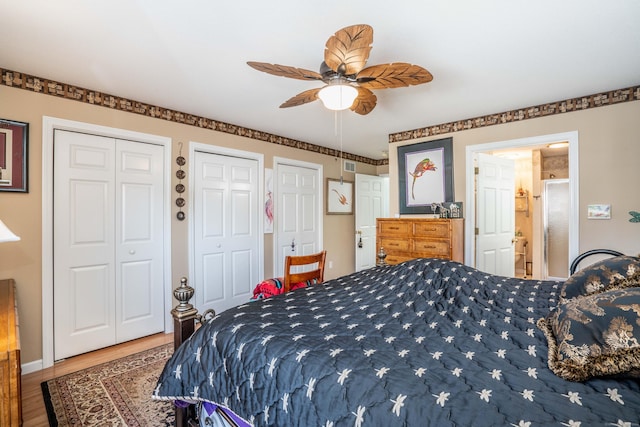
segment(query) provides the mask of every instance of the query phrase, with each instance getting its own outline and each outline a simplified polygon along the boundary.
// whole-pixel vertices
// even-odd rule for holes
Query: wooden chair
[[[323,283],[325,261],[326,257],[326,250],[315,254],[297,256],[288,256],[285,258],[284,277],[284,282],[283,286],[284,292],[288,292],[291,288],[291,285],[296,283],[308,281],[313,284]],[[306,265],[311,265],[313,264],[317,264],[316,268],[308,271],[293,273],[291,268]]]

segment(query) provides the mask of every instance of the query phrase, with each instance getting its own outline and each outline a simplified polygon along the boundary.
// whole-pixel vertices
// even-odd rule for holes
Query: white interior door
[[[388,177],[375,176],[360,174],[356,174],[355,181],[355,222],[356,230],[355,253],[355,270],[359,271],[370,268],[376,265],[377,260],[375,251],[376,247],[376,218],[389,216],[389,181]]]
[[[275,217],[275,234],[274,239],[276,247],[275,256],[276,266],[274,276],[282,276],[284,271],[284,258],[289,255],[306,255],[322,251],[321,212],[321,188],[319,170],[313,168],[287,164],[277,164],[276,185],[274,189],[276,202]]]
[[[515,209],[514,160],[501,158],[478,152],[477,162],[478,170],[476,187],[477,193],[477,210],[476,215],[477,225],[476,248],[476,267],[480,270],[485,272],[505,276],[514,277],[514,258]]]
[[[54,180],[55,184],[54,221],[54,360],[59,359],[115,344],[115,269],[114,265],[115,241],[115,213],[113,206],[115,195],[115,176],[114,172],[115,146],[112,139],[62,131],[55,131],[55,158]]]
[[[163,330],[163,289],[164,282],[162,264],[164,247],[163,228],[163,149],[152,145],[66,131],[56,130],[54,138],[54,294],[54,359],[59,359],[93,350]]]
[[[193,200],[194,212],[194,281],[196,307],[200,310],[212,309],[219,312],[248,301],[256,284],[261,280],[261,263],[258,258],[262,256],[258,240],[262,238],[260,225],[262,220],[262,210],[260,204],[259,166],[257,160],[196,151],[194,155],[194,196]]]
[[[163,158],[163,147],[151,144],[116,140],[116,170],[115,189],[116,197],[115,210],[118,214],[115,219],[116,238],[115,242],[116,312],[116,342],[122,342],[159,332],[163,330],[163,253],[164,249],[163,224],[163,189],[162,181],[164,165]]]

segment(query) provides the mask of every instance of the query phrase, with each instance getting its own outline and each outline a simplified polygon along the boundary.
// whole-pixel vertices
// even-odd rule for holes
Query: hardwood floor
[[[40,384],[44,381],[73,372],[116,359],[164,344],[173,342],[173,334],[158,333],[154,335],[92,352],[77,356],[55,363],[53,367],[27,374],[22,376],[22,401],[23,427],[48,427],[48,421]]]

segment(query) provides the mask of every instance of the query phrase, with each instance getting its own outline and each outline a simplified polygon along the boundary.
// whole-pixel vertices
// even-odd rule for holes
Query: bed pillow
[[[640,286],[631,288],[612,290],[572,299],[560,305],[545,318],[539,320],[538,325],[547,338],[549,350],[548,365],[555,374],[565,379],[573,381],[583,381],[593,377],[613,375],[638,378],[640,373]]]
[[[618,256],[602,260],[588,266],[576,272],[565,281],[561,290],[560,299],[565,301],[583,295],[588,295],[613,289],[618,289],[633,286],[640,286],[640,258],[631,256]]]

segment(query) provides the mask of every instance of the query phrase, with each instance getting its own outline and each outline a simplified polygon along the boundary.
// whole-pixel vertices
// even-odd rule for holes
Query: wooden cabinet
[[[15,299],[15,284],[13,279],[0,280],[0,426],[18,426],[22,425],[21,396],[21,379],[20,346],[17,313]]]
[[[415,258],[426,258],[431,257],[449,259],[460,262],[464,262],[464,220],[460,218],[452,219],[408,218],[377,218],[376,254],[382,246],[387,254],[385,261],[388,264],[397,264]]]

